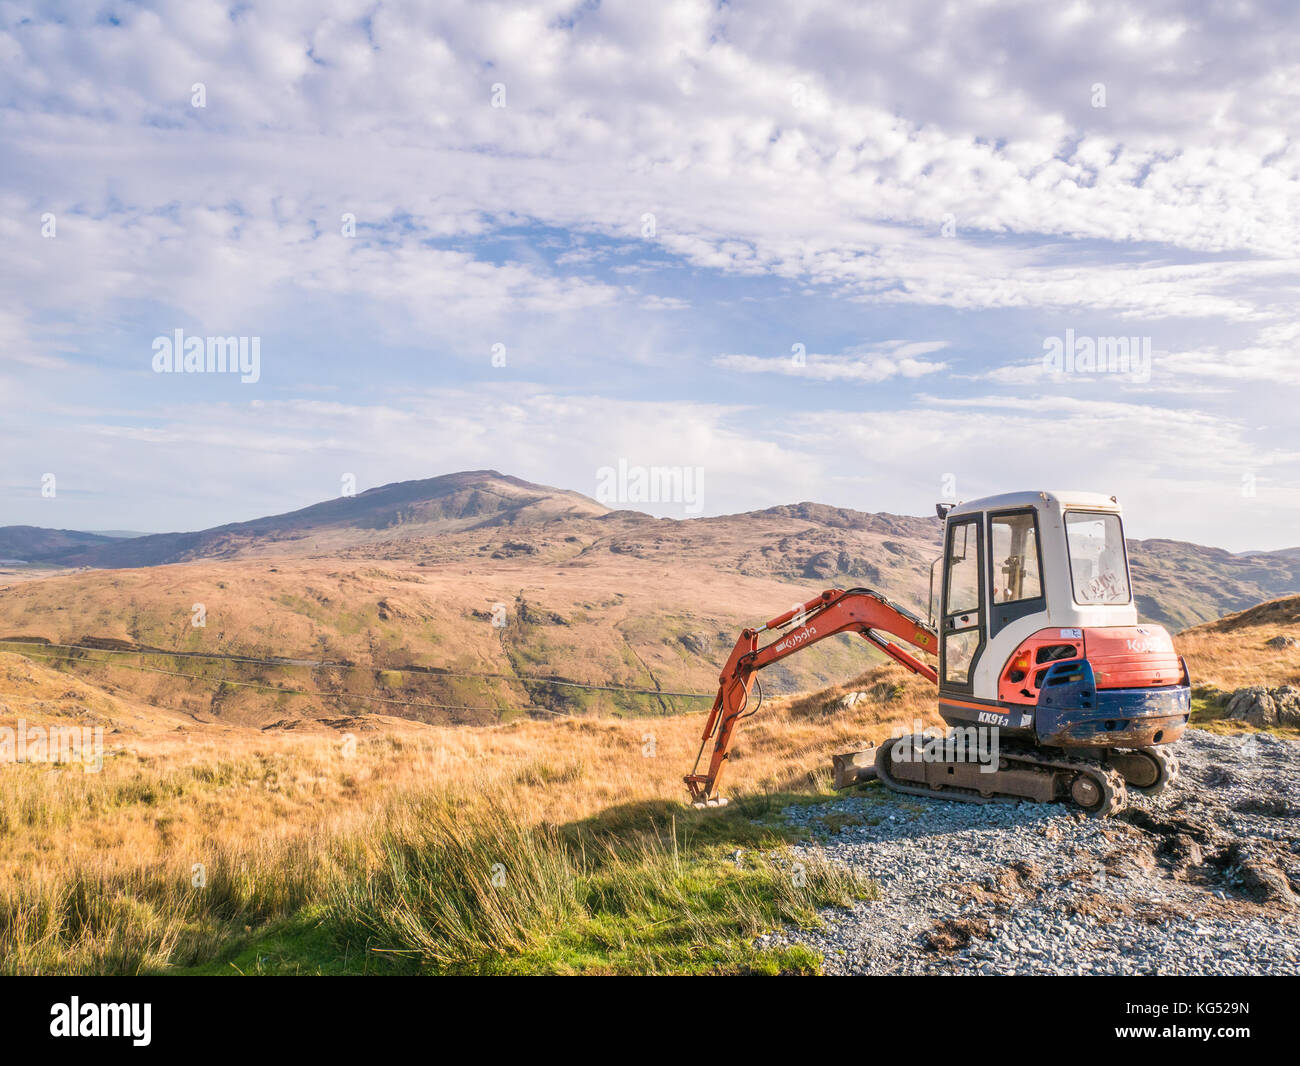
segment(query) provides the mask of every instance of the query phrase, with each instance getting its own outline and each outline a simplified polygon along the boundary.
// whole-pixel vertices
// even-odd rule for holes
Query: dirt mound
[[[990,940],[994,935],[987,919],[973,917],[945,919],[939,922],[923,936],[922,943],[926,951],[942,954],[951,954],[968,947],[976,939]]]

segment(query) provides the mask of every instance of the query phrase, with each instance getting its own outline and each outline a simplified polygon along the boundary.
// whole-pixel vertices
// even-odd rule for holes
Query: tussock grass
[[[0,973],[673,972],[803,972],[819,962],[804,949],[755,949],[754,937],[788,923],[814,923],[818,909],[871,895],[872,887],[800,848],[776,812],[783,806],[824,795],[826,758],[881,728],[872,710],[821,724],[793,718],[775,701],[752,724],[737,750],[726,809],[697,812],[685,807],[682,779],[695,755],[702,718],[526,721],[491,727],[441,728],[379,718],[358,720],[350,746],[335,732],[173,731],[146,739],[118,734],[99,774],[41,764],[0,763]]]
[[[1254,685],[1300,685],[1300,648],[1278,649],[1267,646],[1267,641],[1280,634],[1300,638],[1300,597],[1288,597],[1260,605],[1243,612],[1185,630],[1174,637],[1175,647],[1187,660],[1194,685],[1226,693]],[[1214,701],[1209,699],[1206,710],[1214,710]]]
[[[733,804],[703,813],[684,808],[681,778],[695,757],[703,715],[610,720],[593,717],[447,729],[370,715],[344,720],[355,746],[329,730],[260,732],[157,710],[145,694],[128,700],[19,655],[0,654],[0,695],[10,714],[35,722],[107,724],[111,749],[101,772],[0,762],[0,973],[706,972],[803,972],[819,964],[805,949],[755,948],[761,932],[815,922],[818,909],[872,896],[874,888],[800,844],[775,814],[784,805],[828,795],[828,756],[877,742],[896,728],[937,722],[931,687],[890,665],[809,697],[771,701],[741,731],[723,785]],[[1188,632],[1175,638],[1198,686],[1194,724],[1237,732],[1248,727],[1221,721],[1221,695],[1245,684],[1300,684],[1300,652],[1267,647],[1276,633],[1300,633],[1291,603]]]
[[[462,810],[447,802],[412,804],[383,836],[378,849],[379,863],[366,879],[340,882],[331,898],[332,913],[348,932],[365,934],[367,946],[421,970],[448,973],[556,973],[805,972],[817,969],[818,959],[801,949],[758,951],[752,939],[785,923],[815,925],[819,906],[846,906],[874,894],[875,888],[853,872],[815,855],[794,859],[785,839],[771,830],[758,831],[741,813],[714,821],[702,835],[672,818],[666,828],[649,812],[643,812],[645,829],[629,831],[595,823],[579,827],[527,826],[504,796],[484,805],[467,828]],[[752,840],[756,847],[726,854],[722,836]]]
[[[157,855],[152,863],[115,864],[98,855],[35,880],[11,878],[0,895],[0,965],[6,973],[144,973],[233,961],[251,945],[282,936],[282,926],[311,916],[307,927],[321,956],[305,960],[291,949],[279,969],[331,972],[348,956],[351,970],[443,973],[726,972],[809,972],[819,961],[803,949],[757,950],[752,939],[785,923],[815,925],[819,908],[872,897],[875,886],[813,853],[796,858],[787,835],[752,819],[770,809],[752,802],[715,818],[657,803],[566,826],[531,822],[509,795],[479,796],[448,790],[407,795],[389,806],[376,826],[351,825],[320,841],[301,836],[220,845],[211,852],[199,885],[180,851]]]

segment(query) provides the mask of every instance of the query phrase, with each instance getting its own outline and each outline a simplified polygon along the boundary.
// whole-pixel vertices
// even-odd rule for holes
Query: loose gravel
[[[823,927],[762,937],[760,943],[803,943],[823,953],[830,974],[1298,974],[1300,964],[1300,744],[1261,733],[1235,738],[1191,729],[1174,748],[1182,763],[1182,777],[1159,798],[1130,794],[1130,808],[1110,819],[1090,819],[1061,805],[958,803],[895,795],[876,783],[832,803],[791,807],[782,815],[807,831],[827,858],[865,872],[880,885],[881,899],[823,912]]]

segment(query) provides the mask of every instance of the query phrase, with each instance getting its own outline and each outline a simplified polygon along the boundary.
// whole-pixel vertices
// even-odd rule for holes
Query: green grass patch
[[[1223,705],[1216,696],[1207,693],[1199,689],[1193,692],[1189,721],[1190,725],[1203,728],[1209,723],[1222,720],[1224,709]]]
[[[791,846],[799,836],[779,818],[779,810],[809,797],[762,796],[739,799],[721,810],[689,811],[667,802],[629,805],[568,826],[526,826],[502,803],[469,811],[447,798],[410,804],[383,832],[372,868],[336,879],[326,901],[231,941],[217,958],[178,972],[209,975],[409,973],[436,974],[806,974],[820,972],[821,958],[802,946],[755,948],[755,938],[786,926],[809,927],[819,924],[818,910],[878,897],[876,885],[855,872],[828,862],[817,851],[795,852]]]
[[[858,872],[826,860],[805,828],[792,827],[780,814],[786,806],[826,801],[820,794],[741,795],[727,807],[698,812],[667,800],[624,804],[568,825],[533,824],[509,797],[437,791],[394,800],[372,828],[335,837],[247,848],[240,842],[209,847],[200,858],[81,872],[60,882],[23,882],[0,896],[0,973],[323,974],[538,974],[815,973],[821,968],[817,954],[801,946],[755,947],[762,933],[819,924],[819,911],[877,897],[877,887]],[[155,828],[166,833],[175,801],[202,802],[209,792],[256,783],[270,788],[285,768],[273,757],[181,767],[174,774],[143,773],[94,786],[74,809],[16,772],[2,776],[5,819],[52,825],[67,812],[119,808],[150,812]],[[581,761],[539,757],[520,769],[520,779],[533,787],[574,788],[586,777]]]
[[[376,968],[373,956],[363,951],[355,951],[339,940],[327,924],[324,908],[312,906],[290,920],[275,923],[255,937],[250,935],[238,939],[214,960],[196,966],[170,972],[193,976],[335,976],[373,972]],[[392,972],[392,963],[384,962],[379,964],[385,972]]]
[[[695,816],[663,804],[639,805],[570,827],[523,827],[505,807],[491,807],[466,828],[453,805],[426,806],[384,837],[380,867],[367,878],[342,886],[331,902],[332,921],[341,940],[425,973],[807,973],[819,970],[820,960],[804,948],[759,949],[752,944],[757,935],[788,925],[807,927],[818,924],[818,909],[874,897],[876,887],[855,872],[826,861],[818,852],[793,853],[788,833],[764,822],[778,800],[765,799]]]

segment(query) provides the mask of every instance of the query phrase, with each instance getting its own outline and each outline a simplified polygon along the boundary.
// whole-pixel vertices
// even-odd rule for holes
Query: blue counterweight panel
[[[1035,719],[1036,734],[1042,745],[1068,747],[1139,747],[1170,742],[1180,735],[1190,714],[1191,694],[1189,685],[1126,689],[1098,689],[1091,665],[1083,658],[1055,663],[1049,668],[1041,686]]]

